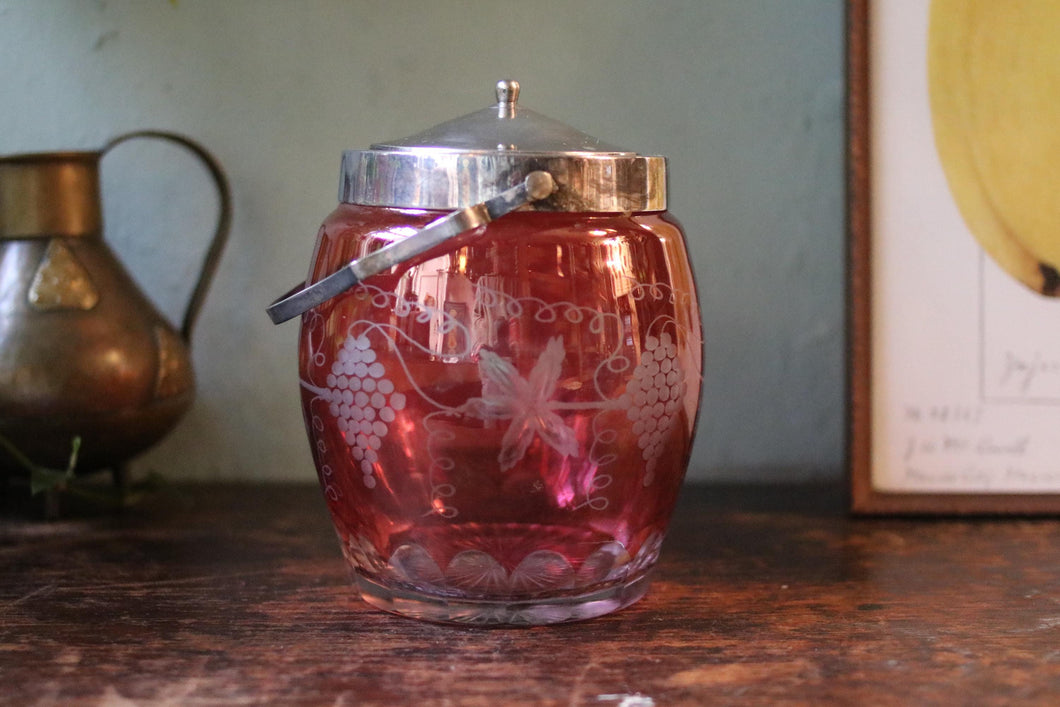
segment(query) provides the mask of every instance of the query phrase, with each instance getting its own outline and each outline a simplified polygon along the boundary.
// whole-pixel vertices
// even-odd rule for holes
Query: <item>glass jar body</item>
[[[469,232],[440,249],[374,277],[303,315],[299,347],[300,383],[306,425],[323,493],[363,598],[377,607],[427,620],[499,624],[550,623],[588,618],[626,606],[642,596],[687,467],[700,396],[702,335],[694,282],[680,225],[664,212],[623,215],[520,211]],[[342,204],[326,219],[319,233],[309,280],[316,281],[353,260],[415,232],[442,214],[435,212]]]

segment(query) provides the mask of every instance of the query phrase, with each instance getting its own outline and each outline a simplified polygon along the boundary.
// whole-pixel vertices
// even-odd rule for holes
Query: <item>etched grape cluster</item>
[[[378,462],[382,441],[396,417],[396,413],[404,409],[407,401],[404,394],[396,391],[393,383],[386,375],[385,365],[379,361],[366,336],[351,336],[347,337],[326,379],[327,389],[325,396],[331,415],[335,418],[355,461],[359,463],[365,485],[369,488],[375,487],[374,465]]]
[[[634,370],[623,399],[627,412],[627,416],[633,423],[632,429],[646,465],[643,483],[648,486],[654,478],[657,461],[664,451],[685,393],[685,380],[677,360],[677,348],[669,333],[662,333],[659,337],[647,336],[640,361]]]

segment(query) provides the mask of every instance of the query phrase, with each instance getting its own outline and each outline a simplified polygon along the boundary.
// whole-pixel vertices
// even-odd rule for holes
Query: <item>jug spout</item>
[[[26,154],[0,157],[0,239],[14,239],[47,237],[73,237],[100,234],[102,221],[99,179],[99,165],[101,153],[85,151]]]

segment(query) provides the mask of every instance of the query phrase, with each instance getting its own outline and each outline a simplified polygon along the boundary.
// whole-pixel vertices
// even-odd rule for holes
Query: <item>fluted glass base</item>
[[[433,595],[401,587],[387,586],[358,573],[355,578],[362,598],[369,604],[385,611],[417,619],[440,623],[488,626],[522,626],[543,625],[586,620],[616,611],[632,604],[645,595],[650,583],[649,573],[645,573],[627,582],[590,593],[574,595],[522,600],[492,600]]]

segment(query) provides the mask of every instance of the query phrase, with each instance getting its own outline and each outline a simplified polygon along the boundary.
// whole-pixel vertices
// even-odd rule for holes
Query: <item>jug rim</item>
[[[102,154],[99,150],[62,150],[58,151],[23,152],[6,155],[0,155],[0,164],[6,163],[10,164],[23,163],[64,162],[82,161],[86,162],[99,161]]]

